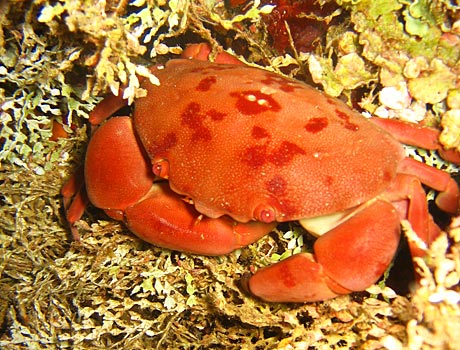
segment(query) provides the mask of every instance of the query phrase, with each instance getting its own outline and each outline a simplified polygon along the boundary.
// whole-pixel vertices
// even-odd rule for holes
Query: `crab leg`
[[[410,222],[413,229],[424,242],[429,245],[440,234],[440,229],[434,222],[428,211],[425,192],[421,184],[422,183],[440,192],[435,199],[437,206],[444,211],[455,215],[459,209],[459,189],[454,179],[447,173],[410,158],[406,158],[400,164],[398,170],[398,174],[396,178],[388,189],[385,197],[394,204],[399,211],[402,218],[406,219]],[[413,242],[409,242],[412,256],[424,256],[424,251],[418,247]]]
[[[319,238],[314,245],[314,255],[306,253],[295,255],[281,262],[259,270],[248,280],[248,288],[250,292],[264,300],[276,302],[303,302],[323,300],[354,291],[361,291],[377,281],[391,262],[397,248],[400,236],[400,220],[397,212],[391,204],[383,200],[376,200],[357,209],[359,211],[349,219]],[[374,220],[377,216],[382,220]]]
[[[440,134],[438,130],[423,126],[398,120],[373,117],[369,119],[372,122],[385,130],[402,143],[430,150],[437,150],[445,160],[455,163],[460,163],[460,153],[455,150],[447,150],[442,147],[438,140]]]
[[[69,224],[73,240],[78,241],[80,238],[77,230],[73,224],[81,218],[89,201],[84,183],[84,169],[81,165],[64,185],[61,190],[61,194],[63,198],[63,203],[66,215],[66,219]]]
[[[409,174],[419,179],[424,184],[435,190],[440,192],[436,198],[436,204],[442,210],[455,215],[459,209],[459,198],[460,198],[458,185],[453,178],[449,174],[445,172],[417,161],[411,158],[405,158],[400,164],[398,168],[399,173]]]
[[[420,239],[428,245],[439,235],[440,231],[439,227],[435,224],[432,217],[429,213],[425,192],[418,178],[414,176],[405,174],[398,174],[385,195],[385,196],[394,206],[398,211],[402,219],[407,219],[411,224],[412,228]],[[426,251],[413,242],[409,242],[410,251],[412,256],[424,256]]]
[[[61,194],[63,197],[64,206],[66,213],[66,218],[69,223],[73,223],[78,220],[83,215],[84,209],[88,202],[88,200],[84,184],[84,169],[81,165],[64,185],[61,190]]]
[[[101,124],[104,120],[108,118],[123,107],[127,105],[127,100],[122,98],[122,91],[120,90],[117,96],[113,95],[114,94],[109,95],[102,100],[91,112],[89,116],[89,120],[92,126]]]

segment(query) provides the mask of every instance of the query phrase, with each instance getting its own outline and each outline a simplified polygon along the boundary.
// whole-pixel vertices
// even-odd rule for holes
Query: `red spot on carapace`
[[[270,136],[268,132],[265,128],[257,126],[254,126],[251,133],[252,137],[253,137],[256,139],[262,139]]]
[[[231,92],[230,95],[232,97],[237,97],[236,106],[237,110],[243,114],[248,115],[253,115],[262,113],[268,111],[278,112],[282,109],[280,105],[271,95],[255,90],[246,90],[248,91],[235,92]]]
[[[216,82],[216,77],[214,76],[209,76],[205,78],[204,78],[201,80],[196,88],[197,91],[203,91],[201,92],[209,91],[211,88]]]
[[[356,124],[349,121],[350,118],[348,114],[337,109],[335,111],[337,116],[344,122],[344,127],[349,130],[353,131],[357,131],[359,130],[359,126]]]
[[[264,165],[267,159],[267,146],[263,145],[259,146],[254,146],[248,147],[245,151],[242,156],[242,161],[248,165],[252,168],[256,168],[260,167]]]
[[[309,132],[313,133],[317,133],[327,127],[328,123],[328,119],[324,117],[316,117],[308,120],[307,124],[305,125],[305,129]]]
[[[283,178],[279,176],[276,176],[270,180],[266,183],[266,189],[271,193],[274,195],[279,197],[284,195],[286,191],[287,183]]]
[[[345,123],[345,125],[344,125],[346,129],[353,131],[357,131],[359,130],[359,126],[356,124],[352,123],[348,122],[350,123]]]
[[[206,115],[201,112],[201,105],[195,102],[190,102],[186,107],[181,114],[182,120],[182,124],[188,126],[193,132],[192,137],[192,141],[196,141],[200,140],[204,141],[208,141],[212,138],[210,130],[206,126],[202,125]]]
[[[293,159],[296,155],[305,155],[306,153],[304,150],[295,144],[287,141],[283,141],[278,148],[270,152],[269,153],[267,145],[261,145],[251,146],[247,148],[242,155],[242,161],[251,167],[256,168],[260,167],[269,162],[277,166],[285,166],[289,164]]]
[[[324,184],[325,182],[326,186],[330,186],[333,185],[334,181],[333,177],[331,176],[326,176],[324,180]]]
[[[150,146],[148,152],[150,156],[154,156],[156,157],[161,156],[165,156],[169,150],[170,149],[177,144],[177,135],[172,132],[167,134],[161,143]]]
[[[181,115],[182,117],[182,123],[187,125],[192,128],[196,128],[197,127],[201,124],[201,120],[200,115],[201,105],[195,102],[190,102],[183,111]]]
[[[307,153],[303,149],[295,144],[288,141],[283,141],[278,149],[273,152],[270,156],[270,161],[274,164],[278,166],[283,166],[289,164],[296,155],[304,155]]]
[[[211,117],[212,120],[216,121],[220,121],[224,119],[224,117],[228,114],[220,112],[214,109],[210,109],[210,110],[206,112],[206,115]]]

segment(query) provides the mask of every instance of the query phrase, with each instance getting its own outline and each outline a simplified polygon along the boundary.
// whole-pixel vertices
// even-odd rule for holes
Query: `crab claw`
[[[281,262],[257,271],[249,280],[247,284],[250,292],[256,296],[266,301],[277,302],[305,302],[318,301],[332,298],[338,295],[363,290],[377,281],[392,261],[400,239],[400,220],[398,214],[391,204],[382,200],[377,200],[363,208],[359,208],[357,213],[319,238],[314,245],[314,255],[305,253],[295,255]],[[378,216],[383,220],[374,220]]]
[[[85,181],[86,189],[89,199],[96,207],[104,209],[108,215],[117,220],[123,219],[123,213],[126,208],[135,203],[149,192],[155,178],[150,168],[148,158],[135,137],[131,119],[127,117],[119,117],[110,119],[95,131],[88,146],[85,162]]]
[[[238,223],[226,216],[215,219],[203,217],[191,206],[170,190],[166,182],[154,184],[148,195],[141,201],[125,210],[125,221],[128,228],[140,238],[157,246],[195,254],[214,256],[227,254],[236,249],[241,248],[256,241],[268,233],[274,228],[275,224],[266,224],[254,221],[246,223]]]
[[[237,223],[227,217],[214,219],[204,218],[192,206],[171,190],[166,182],[155,182],[156,178],[151,171],[151,163],[137,140],[133,131],[131,118],[126,117],[111,118],[95,132],[87,152],[85,166],[86,187],[90,201],[98,207],[104,209],[107,214],[115,219],[124,221],[130,230],[142,239],[155,245],[166,248],[204,255],[222,255],[254,242],[272,230],[276,224],[266,224],[257,222]]]

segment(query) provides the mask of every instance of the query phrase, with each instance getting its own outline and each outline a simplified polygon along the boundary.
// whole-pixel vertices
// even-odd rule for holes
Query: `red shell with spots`
[[[242,223],[253,219],[265,221],[289,221],[337,212],[357,205],[382,193],[395,175],[398,164],[404,156],[401,145],[389,135],[338,100],[330,97],[305,84],[262,70],[245,66],[227,65],[188,60],[171,60],[164,68],[155,72],[161,83],[159,87],[146,82],[147,97],[137,100],[134,115],[137,132],[153,162],[167,160],[169,164],[169,183],[173,190],[192,199],[198,211],[210,217],[216,217],[227,214]]]

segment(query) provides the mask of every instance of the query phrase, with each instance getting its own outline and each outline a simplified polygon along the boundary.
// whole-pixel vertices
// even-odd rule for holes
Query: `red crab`
[[[250,292],[266,301],[299,302],[322,300],[342,294],[365,289],[378,279],[393,259],[400,237],[400,219],[408,219],[421,239],[429,244],[440,231],[429,214],[422,183],[440,192],[436,204],[447,213],[457,213],[459,204],[459,191],[456,182],[446,173],[406,157],[399,140],[425,148],[442,150],[437,142],[438,132],[427,128],[390,121],[368,120],[339,100],[328,96],[307,85],[267,71],[246,66],[228,54],[220,54],[216,63],[187,59],[170,60],[165,67],[151,68],[162,84],[156,86],[144,80],[147,97],[136,99],[133,117],[112,117],[95,131],[89,143],[84,166],[86,189],[90,201],[113,218],[124,221],[128,228],[141,238],[158,246],[202,255],[222,255],[254,242],[267,233],[279,222],[298,220],[311,232],[320,235],[314,246],[314,254],[302,253],[256,272],[246,283]],[[121,98],[112,96],[101,102],[90,115],[91,122],[96,125],[126,104]],[[68,220],[72,224],[81,216],[84,206],[79,196],[68,207]],[[205,45],[193,45],[184,54],[207,59],[209,48]],[[77,190],[71,181],[63,190],[66,204]],[[422,255],[423,251],[411,245],[412,255]],[[445,152],[446,159],[457,160],[459,155]]]

